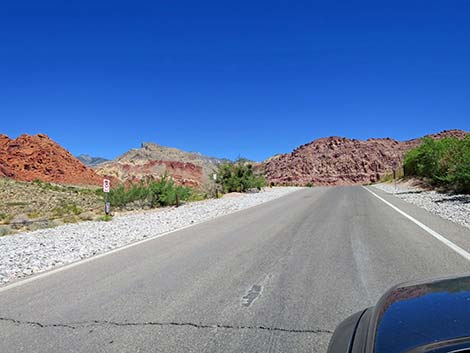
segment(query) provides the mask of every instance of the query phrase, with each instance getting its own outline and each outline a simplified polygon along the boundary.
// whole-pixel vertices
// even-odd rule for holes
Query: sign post
[[[395,162],[393,162],[393,175],[394,183],[395,195],[397,192],[397,163]]]
[[[110,180],[108,179],[103,179],[103,191],[105,194],[105,214],[108,215],[110,214],[110,203],[108,198],[108,194],[110,190]]]
[[[217,175],[215,172],[213,175],[214,185],[215,193],[214,191],[215,197],[216,198],[218,198],[218,193],[217,182],[216,184],[217,180]]]

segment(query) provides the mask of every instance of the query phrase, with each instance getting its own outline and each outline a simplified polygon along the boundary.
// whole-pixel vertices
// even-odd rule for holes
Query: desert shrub
[[[192,189],[191,194],[188,198],[187,201],[195,202],[196,201],[201,201],[206,199],[210,197],[210,193],[196,192],[193,190]]]
[[[460,140],[455,138],[446,138],[439,140],[435,140],[428,138],[423,139],[421,145],[416,148],[411,150],[405,155],[404,162],[404,170],[406,176],[416,176],[428,178],[434,183],[451,187],[462,192],[470,193],[470,137]]]
[[[393,181],[393,174],[390,174],[389,173],[381,175],[379,181],[384,183]]]
[[[254,174],[252,165],[239,160],[237,163],[225,163],[220,165],[218,169],[218,177],[217,182],[222,188],[223,192],[245,192],[251,189],[256,189],[260,190],[266,184],[263,176]]]
[[[178,194],[179,200],[187,200],[191,195],[191,191],[189,188],[181,186],[177,186],[173,180],[165,175],[161,179],[157,181],[153,181],[148,184],[148,199],[150,202],[151,207],[174,205],[176,204],[176,194]]]
[[[55,217],[62,217],[68,215],[77,215],[81,213],[83,211],[77,204],[73,203],[63,203],[61,206],[55,207],[52,211]]]
[[[61,192],[72,192],[76,194],[91,194],[95,193],[99,194],[98,190],[101,190],[99,189],[95,189],[83,188],[76,186],[69,186],[57,184],[53,184],[49,182],[45,182],[38,179],[35,179],[32,183],[44,190],[47,190]]]
[[[0,224],[9,224],[12,219],[13,219],[13,215],[4,213],[0,213]]]
[[[116,188],[111,190],[108,195],[110,204],[115,207],[122,207],[128,204],[138,200],[144,200],[148,197],[149,191],[149,186],[141,182],[140,184],[133,184],[126,188],[122,184]],[[103,195],[105,193],[100,193]]]
[[[7,226],[0,226],[0,237],[6,235],[11,234],[13,232],[11,228]]]
[[[7,202],[6,205],[9,206],[27,206],[30,204],[27,202],[19,202],[13,201],[15,202]]]
[[[59,191],[63,191],[67,189],[67,187],[55,184],[51,184],[50,182],[45,182],[38,179],[36,179],[32,182],[35,184],[45,190]]]
[[[133,184],[127,187],[121,186],[111,190],[108,195],[109,201],[113,207],[122,207],[130,203],[137,201],[141,201],[147,203],[152,207],[167,206],[176,204],[176,196],[177,194],[180,201],[190,200],[195,193],[190,188],[176,185],[172,179],[166,175],[164,175],[157,181],[142,182],[138,184]]]
[[[461,191],[466,193],[470,193],[470,135],[464,139],[460,140],[456,143],[449,145],[447,153],[442,157],[441,163],[446,172],[444,176],[440,177],[439,180],[449,184],[455,185],[458,191]]]
[[[30,219],[36,219],[40,217],[41,217],[41,213],[37,211],[32,211],[27,214]]]
[[[112,220],[112,216],[110,215],[103,215],[97,218],[98,221],[102,221],[107,222]]]
[[[77,223],[80,219],[76,216],[72,214],[70,214],[63,217],[62,221],[65,223]]]

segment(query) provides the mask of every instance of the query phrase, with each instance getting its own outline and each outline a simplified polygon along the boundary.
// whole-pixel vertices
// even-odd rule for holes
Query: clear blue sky
[[[2,1],[0,3],[0,132],[15,137],[22,133],[45,133],[75,154],[84,153],[112,158],[145,140],[222,157],[235,158],[239,155],[260,161],[276,153],[288,152],[297,146],[322,136],[337,135],[356,138],[383,137],[406,139],[450,128],[470,129],[470,1],[437,0],[412,1],[242,1],[99,1]]]

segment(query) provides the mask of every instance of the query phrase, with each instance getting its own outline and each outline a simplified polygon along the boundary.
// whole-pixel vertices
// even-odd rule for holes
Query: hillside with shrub
[[[16,181],[10,178],[0,178],[0,236],[6,234],[52,227],[67,223],[91,220],[98,220],[104,213],[103,198],[97,193],[97,188],[60,185],[38,180],[31,182]]]
[[[283,185],[345,185],[369,183],[378,181],[385,175],[389,174],[403,163],[403,158],[406,152],[418,146],[421,142],[421,138],[404,141],[400,141],[389,138],[373,138],[362,140],[331,136],[333,137],[320,138],[299,147],[290,153],[275,156],[265,161],[266,178],[270,184]],[[462,139],[470,133],[460,130],[445,130],[436,134],[426,135],[429,139],[438,140],[451,137]]]

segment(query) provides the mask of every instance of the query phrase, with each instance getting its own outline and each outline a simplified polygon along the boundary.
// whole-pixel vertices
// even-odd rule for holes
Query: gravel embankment
[[[263,192],[228,196],[220,199],[214,199],[186,204],[178,208],[169,208],[129,215],[118,216],[109,222],[86,222],[66,225],[50,229],[46,229],[0,237],[0,285],[16,279],[106,252],[119,247],[166,232],[178,229],[191,224],[205,221],[272,200],[300,189],[293,187],[265,189]]]
[[[382,183],[373,186],[393,195],[407,202],[411,203],[443,218],[459,224],[468,228],[470,228],[470,195],[454,194],[439,193],[435,191],[429,191],[419,188],[411,186],[405,183],[398,183],[396,187],[392,184]]]

